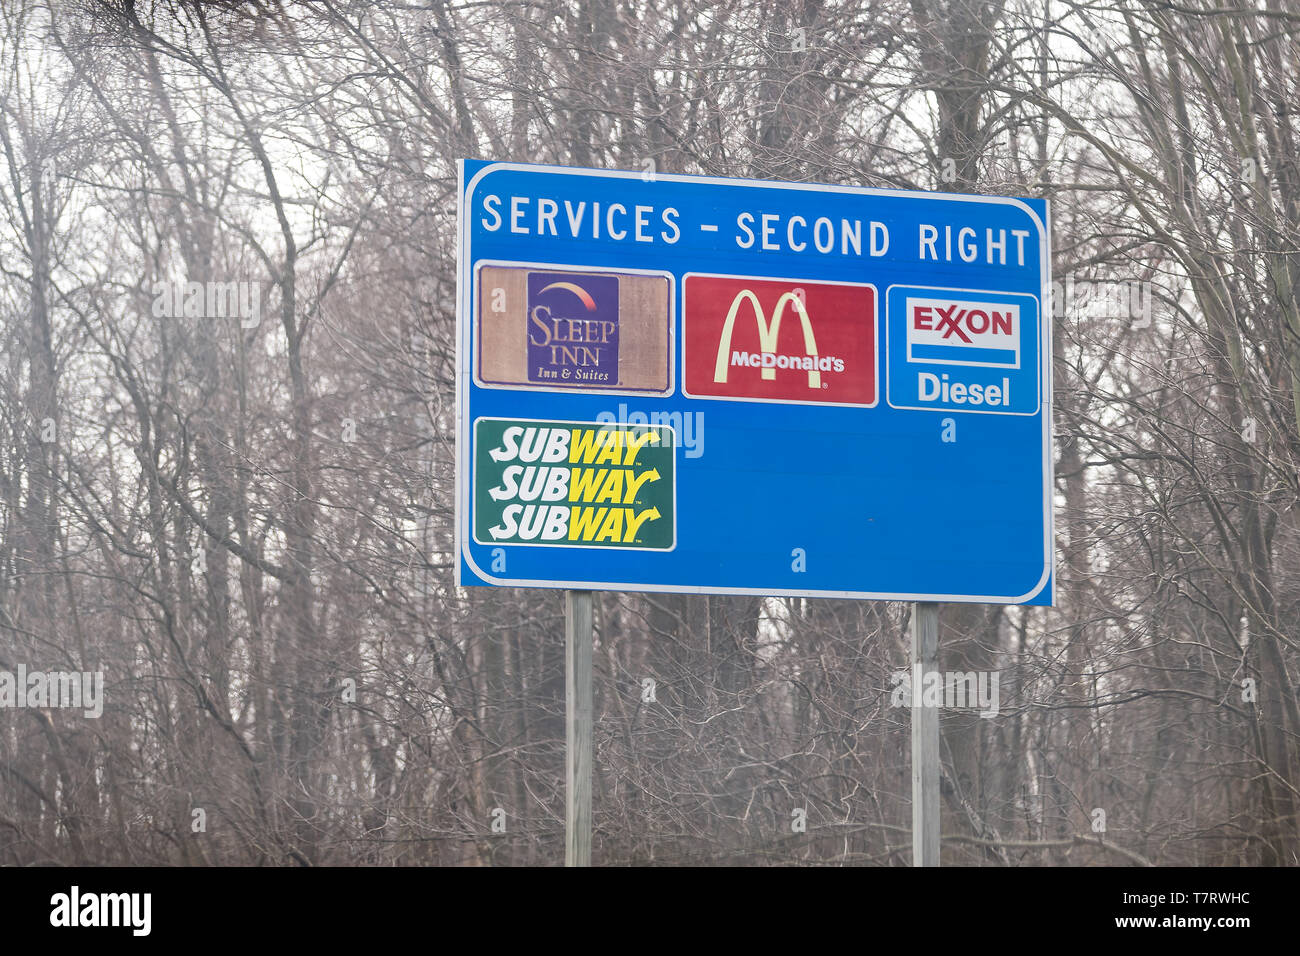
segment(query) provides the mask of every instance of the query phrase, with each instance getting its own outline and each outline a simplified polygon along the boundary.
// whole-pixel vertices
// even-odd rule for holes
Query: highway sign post
[[[1052,494],[1049,257],[1045,201],[467,161],[461,163],[458,264],[456,567],[460,585],[888,599],[927,605],[944,602],[1048,605],[1052,602]],[[570,658],[571,675],[590,674],[588,660]],[[570,644],[588,642],[569,622]]]

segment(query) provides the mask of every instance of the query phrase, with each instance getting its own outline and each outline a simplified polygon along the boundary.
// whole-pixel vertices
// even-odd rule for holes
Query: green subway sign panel
[[[668,551],[675,547],[675,435],[669,426],[480,418],[474,426],[474,539],[481,544],[496,544]]]

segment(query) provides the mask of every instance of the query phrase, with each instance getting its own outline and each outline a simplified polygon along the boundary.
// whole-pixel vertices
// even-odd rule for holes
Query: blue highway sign
[[[1053,549],[1048,211],[1046,201],[468,161],[461,163],[458,274],[456,547],[458,584],[1028,604],[1052,604]]]

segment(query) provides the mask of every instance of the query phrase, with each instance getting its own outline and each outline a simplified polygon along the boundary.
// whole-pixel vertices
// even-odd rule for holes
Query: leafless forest
[[[941,665],[1001,674],[1001,712],[943,711],[943,862],[982,865],[1294,865],[1300,857],[1300,301],[1300,7],[1292,0],[302,0],[2,0],[0,37],[0,667],[104,673],[102,718],[70,708],[17,706],[0,711],[0,862],[11,864],[552,864],[564,858],[563,592],[456,589],[452,564],[456,159],[469,157],[1050,198],[1054,217],[1057,608],[944,607]],[[891,674],[908,666],[908,604],[605,593],[596,601],[594,862],[905,865],[910,861],[909,713],[891,704]],[[158,294],[176,283],[243,291],[245,312]]]

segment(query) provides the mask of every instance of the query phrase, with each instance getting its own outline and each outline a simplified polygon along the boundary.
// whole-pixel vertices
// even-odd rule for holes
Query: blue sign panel
[[[1038,604],[1052,602],[1052,494],[1049,263],[1046,201],[465,161],[461,165],[459,224],[456,543],[458,584]]]

